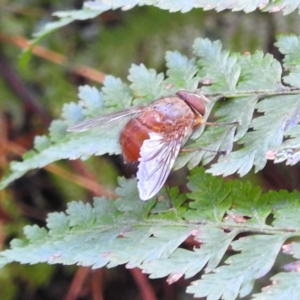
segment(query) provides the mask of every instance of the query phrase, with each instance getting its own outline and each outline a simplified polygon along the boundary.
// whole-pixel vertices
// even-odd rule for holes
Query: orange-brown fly
[[[69,127],[67,131],[74,132],[80,132],[104,126],[112,126],[122,120],[127,119],[129,120],[122,130],[120,136],[120,142],[125,162],[139,162],[137,175],[139,195],[142,200],[147,200],[156,195],[164,184],[168,176],[181,149],[193,132],[193,130],[203,123],[203,117],[205,113],[207,100],[204,96],[200,96],[189,92],[181,90],[172,96],[161,98],[144,107],[135,107],[86,120],[76,125]]]

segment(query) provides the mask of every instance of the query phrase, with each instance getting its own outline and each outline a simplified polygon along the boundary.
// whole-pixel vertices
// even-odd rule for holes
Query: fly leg
[[[224,150],[213,150],[200,147],[195,147],[191,148],[182,148],[181,147],[180,152],[190,152],[201,151],[205,151],[214,153],[224,155],[228,154],[228,152]]]
[[[181,147],[180,152],[188,152],[201,151],[205,151],[222,155],[224,155],[228,154],[228,151],[224,150],[213,150],[200,147],[193,147],[189,148],[182,148]],[[197,126],[201,125],[218,126],[238,125],[242,124],[241,123],[240,121],[235,121],[233,122],[227,122],[223,123],[213,122],[202,122]]]
[[[202,122],[200,125],[218,126],[222,126],[235,125],[241,125],[241,122],[239,121],[235,121],[231,122],[226,122],[222,123],[216,122]]]

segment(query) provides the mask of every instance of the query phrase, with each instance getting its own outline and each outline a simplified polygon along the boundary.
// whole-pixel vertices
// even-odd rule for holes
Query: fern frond
[[[113,0],[105,1],[87,1],[83,4],[83,8],[79,10],[65,11],[61,11],[53,13],[53,16],[58,17],[58,20],[48,23],[38,32],[34,34],[34,38],[32,41],[32,46],[33,46],[46,36],[56,30],[74,21],[92,19],[109,10],[114,10],[119,9],[128,10],[138,6],[150,5],[171,12],[180,12],[185,13],[195,8],[201,8],[205,10],[215,10],[219,12],[225,10],[242,11],[249,13],[258,9],[264,12],[277,12],[281,11],[285,14],[290,14],[291,13],[300,7],[298,1],[280,0],[273,2],[262,0],[255,1],[251,0],[233,0],[219,0],[215,1],[207,0],[195,0],[191,1],[183,0],[170,1],[166,0],[153,1],[135,0]],[[30,54],[31,48],[23,54],[23,64],[27,61]]]
[[[189,178],[189,187],[192,192],[188,195],[191,200],[188,205],[181,199],[175,203],[174,208],[170,211],[168,198],[158,202],[153,200],[145,202],[139,200],[135,180],[120,179],[120,187],[116,191],[121,197],[116,201],[103,198],[95,198],[93,205],[80,202],[70,202],[65,213],[49,213],[47,220],[47,228],[41,228],[35,225],[24,227],[25,240],[12,240],[11,248],[0,253],[0,261],[2,265],[14,261],[22,263],[34,264],[42,262],[65,264],[74,264],[99,268],[104,266],[113,267],[124,263],[128,268],[139,267],[152,278],[168,277],[168,282],[173,283],[182,277],[189,278],[205,271],[203,275],[188,287],[187,292],[192,293],[197,297],[206,296],[210,299],[223,299],[228,300],[246,296],[252,291],[255,280],[267,275],[274,264],[279,253],[284,253],[298,259],[300,255],[300,244],[298,240],[300,233],[300,225],[298,215],[300,208],[300,196],[298,192],[289,193],[285,191],[264,193],[258,188],[239,181],[228,181],[205,174],[204,168],[195,168]],[[273,275],[274,284],[255,295],[255,299],[263,299],[271,291],[273,300],[282,299],[286,292],[293,292],[294,299],[300,299],[300,290],[297,285],[288,284],[288,280],[296,281],[298,273],[290,273],[286,271]],[[189,237],[193,237],[198,246],[190,250],[186,249],[183,243]],[[178,192],[171,189],[172,197]],[[288,239],[290,244],[285,244]]]
[[[284,65],[290,72],[284,77],[285,81],[296,86],[287,87],[281,82],[282,70],[281,64],[270,55],[259,52],[243,55],[223,50],[220,41],[211,42],[207,39],[196,39],[194,45],[195,58],[189,59],[177,52],[167,52],[166,57],[168,78],[152,69],[148,69],[143,65],[134,65],[130,68],[128,78],[131,83],[127,85],[120,80],[111,76],[107,76],[101,92],[90,86],[81,87],[79,93],[80,105],[72,103],[64,106],[62,116],[64,120],[54,120],[50,127],[50,137],[36,137],[35,146],[36,152],[32,151],[25,155],[23,162],[15,162],[11,164],[12,173],[0,184],[1,189],[31,169],[43,167],[60,159],[86,159],[92,155],[113,154],[120,154],[121,150],[118,141],[120,132],[125,122],[120,122],[108,131],[102,129],[73,134],[66,134],[66,128],[83,119],[130,107],[132,105],[146,104],[158,98],[173,94],[179,89],[195,89],[200,80],[203,86],[197,92],[204,94],[210,99],[204,119],[208,118],[212,112],[219,122],[234,122],[230,126],[202,126],[195,131],[188,147],[205,149],[214,151],[194,151],[182,153],[175,163],[175,168],[179,168],[187,164],[190,169],[201,163],[206,164],[216,157],[216,152],[221,151],[229,154],[218,157],[218,162],[212,165],[208,172],[217,175],[229,175],[236,172],[243,177],[254,165],[255,171],[261,170],[269,159],[273,159],[277,162],[287,160],[287,164],[293,164],[300,160],[299,132],[298,123],[300,116],[300,91],[297,84],[298,64],[297,57],[300,46],[299,37],[291,36],[280,36],[277,44],[286,56]],[[289,50],[282,45],[286,43],[292,45]],[[239,147],[233,147],[235,142]]]
[[[270,286],[265,287],[261,293],[253,295],[253,299],[258,300],[266,300],[281,299],[285,299],[298,300],[300,293],[299,282],[300,278],[300,274],[295,272],[291,273],[279,273],[271,278],[272,282]]]

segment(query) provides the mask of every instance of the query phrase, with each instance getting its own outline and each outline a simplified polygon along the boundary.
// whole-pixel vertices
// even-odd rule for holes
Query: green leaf
[[[242,238],[232,243],[234,250],[242,252],[240,254],[236,254],[227,259],[228,266],[222,266],[216,269],[214,273],[203,275],[201,280],[194,282],[192,286],[188,287],[187,292],[194,294],[195,297],[207,297],[212,300],[221,298],[225,300],[235,299],[239,296],[244,297],[250,293],[253,287],[254,279],[262,277],[270,270],[283,243],[289,236],[288,234],[278,235],[274,235],[270,236],[266,235],[258,235]]]
[[[95,218],[93,210],[90,204],[89,203],[75,202],[71,202],[68,206],[66,213],[68,214],[69,224],[72,228],[73,227],[79,228],[84,230],[90,228],[93,224],[95,222]]]
[[[61,212],[55,212],[49,214],[46,221],[47,222],[47,226],[49,230],[49,236],[53,235],[53,236],[57,235],[62,234],[68,230],[69,228],[69,222],[65,214]]]
[[[154,200],[146,201],[139,201],[139,194],[137,188],[137,183],[136,179],[126,180],[123,178],[119,178],[118,182],[120,187],[116,189],[116,193],[121,197],[119,200],[116,200],[116,208],[123,212],[130,212],[128,217],[131,218],[134,216],[136,217],[142,213],[145,218],[148,215],[155,202]],[[126,196],[127,200],[122,198]]]
[[[167,51],[166,56],[166,65],[168,69],[167,72],[168,77],[165,82],[168,83],[172,86],[172,90],[176,89],[175,91],[179,89],[186,89],[191,91],[195,91],[198,85],[199,79],[196,75],[198,71],[198,68],[196,64],[195,59],[190,60],[185,56],[176,51],[170,52],[172,51]]]
[[[142,63],[140,66],[134,65],[133,64],[129,70],[128,78],[131,83],[130,88],[135,91],[136,96],[139,98],[143,98],[147,101],[160,98],[163,94],[163,88],[162,83],[164,79],[163,73],[157,74],[155,70],[151,69],[148,70]],[[141,103],[141,101],[136,99],[135,104]]]
[[[261,189],[257,187],[253,188],[250,183],[246,183],[242,184],[236,181],[235,184],[231,185],[232,189],[230,195],[230,200],[231,198],[233,208],[227,212],[226,222],[231,223],[236,223],[240,216],[244,216],[240,221],[246,224],[257,227],[264,226],[268,217],[272,211],[272,209],[269,204],[270,197],[269,194],[265,195],[262,195]],[[282,194],[279,195],[282,197]]]
[[[207,227],[205,231],[202,232],[195,230],[195,240],[204,244],[200,249],[196,249],[192,252],[184,249],[179,248],[167,258],[160,258],[142,265],[143,272],[151,274],[150,278],[160,278],[169,275],[168,283],[172,283],[182,277],[189,278],[196,275],[199,272],[207,265],[206,272],[210,272],[212,270],[219,264],[232,240],[236,236],[239,231],[233,231],[229,234],[224,233],[224,231],[216,228],[211,228]]]
[[[51,122],[51,124],[49,128],[49,132],[51,141],[56,142],[58,142],[65,138],[67,134],[67,128],[68,126],[65,121],[59,120],[55,120]]]
[[[201,69],[199,75],[204,78],[204,80],[212,84],[209,88],[202,89],[204,92],[215,91],[235,91],[236,89],[238,80],[241,72],[240,67],[237,63],[237,55],[230,55],[228,51],[222,51],[222,46],[220,41],[211,42],[210,40],[206,39],[201,39],[199,38],[195,40],[193,47],[195,55],[200,57],[198,63]]]
[[[94,117],[100,114],[104,107],[104,102],[103,97],[99,90],[94,87],[91,87],[87,85],[83,86],[80,86],[78,96],[82,103],[83,103],[83,114],[87,117]],[[64,114],[63,117],[65,117]]]
[[[38,151],[42,151],[48,148],[51,144],[51,143],[50,139],[46,136],[36,136],[34,140],[34,148]]]
[[[289,74],[283,78],[284,82],[291,85],[295,87],[300,87],[300,82],[299,84],[300,76],[300,63],[299,54],[298,56],[300,49],[300,38],[294,35],[284,36],[286,35],[280,35],[279,37],[278,35],[278,40],[275,45],[279,48],[279,49],[285,56],[283,60],[285,69],[289,71]]]
[[[272,204],[273,200],[276,204],[273,205],[274,216],[274,220],[273,223],[276,227],[281,228],[286,228],[295,229],[299,227],[300,223],[300,221],[298,217],[300,212],[299,209],[299,201],[300,201],[298,193],[294,192],[292,193],[288,193],[285,191],[281,191],[280,196],[282,197],[287,196],[285,202],[278,205],[278,202],[275,200],[279,198],[278,197],[275,193],[270,195],[272,195],[270,203]]]
[[[240,125],[236,127],[236,132],[234,136],[234,141],[241,139],[245,135],[249,128],[252,120],[256,105],[259,100],[258,96],[255,95],[250,97],[244,97],[234,98],[227,102],[223,105],[219,107],[218,111],[216,112],[216,116],[221,118],[222,122],[229,122],[234,120],[238,114],[239,118],[235,121],[240,121]]]
[[[192,192],[188,194],[189,198],[196,200],[190,203],[191,210],[187,211],[187,213],[183,216],[188,220],[192,220],[199,217],[203,220],[205,220],[217,222],[222,220],[225,213],[227,209],[231,206],[231,202],[228,197],[229,191],[229,186],[224,184],[223,180],[220,178],[214,178],[212,179],[204,176],[204,169],[195,168],[195,169],[191,171],[191,176],[187,179],[189,179],[188,187]]]
[[[104,94],[104,100],[107,107],[113,107],[116,109],[122,109],[130,107],[132,105],[133,97],[132,92],[126,84],[122,83],[122,81],[118,78],[109,75],[107,76],[106,76],[103,84],[104,84],[102,90]]]
[[[82,107],[74,103],[70,103],[68,104],[64,104],[63,108],[62,109],[62,118],[67,120],[71,124],[75,124],[81,121],[84,117]],[[64,133],[66,130],[66,128],[64,128]]]
[[[29,241],[41,240],[46,237],[47,233],[45,229],[46,228],[41,228],[36,225],[30,226],[28,225],[24,227],[24,233]]]
[[[244,55],[239,57],[239,62],[241,66],[241,76],[239,80],[238,88],[239,90],[260,89],[276,89],[280,86],[281,80],[282,70],[281,66],[279,62],[275,60],[273,56],[269,54],[264,55],[261,51],[257,51],[252,55]],[[256,80],[258,78],[261,80]]]
[[[261,300],[287,299],[294,300],[299,299],[300,295],[300,288],[299,286],[300,274],[295,272],[289,273],[279,273],[271,278],[272,280],[272,284],[264,288],[262,292],[257,294],[254,294],[252,299]]]

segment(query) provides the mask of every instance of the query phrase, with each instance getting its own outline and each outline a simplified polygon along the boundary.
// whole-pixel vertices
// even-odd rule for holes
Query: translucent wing
[[[108,114],[89,119],[83,121],[75,125],[71,126],[67,129],[67,131],[72,132],[81,132],[85,131],[99,127],[103,127],[112,126],[124,120],[128,120],[132,118],[143,110],[143,107],[135,107],[127,109],[121,111],[115,112]]]
[[[144,141],[140,151],[141,156],[137,174],[138,182],[138,187],[141,200],[147,200],[157,194],[165,182],[172,168],[180,150],[183,141],[186,136],[185,132],[177,132],[172,136],[168,137],[167,139],[160,134],[156,133],[150,133],[150,139]]]

